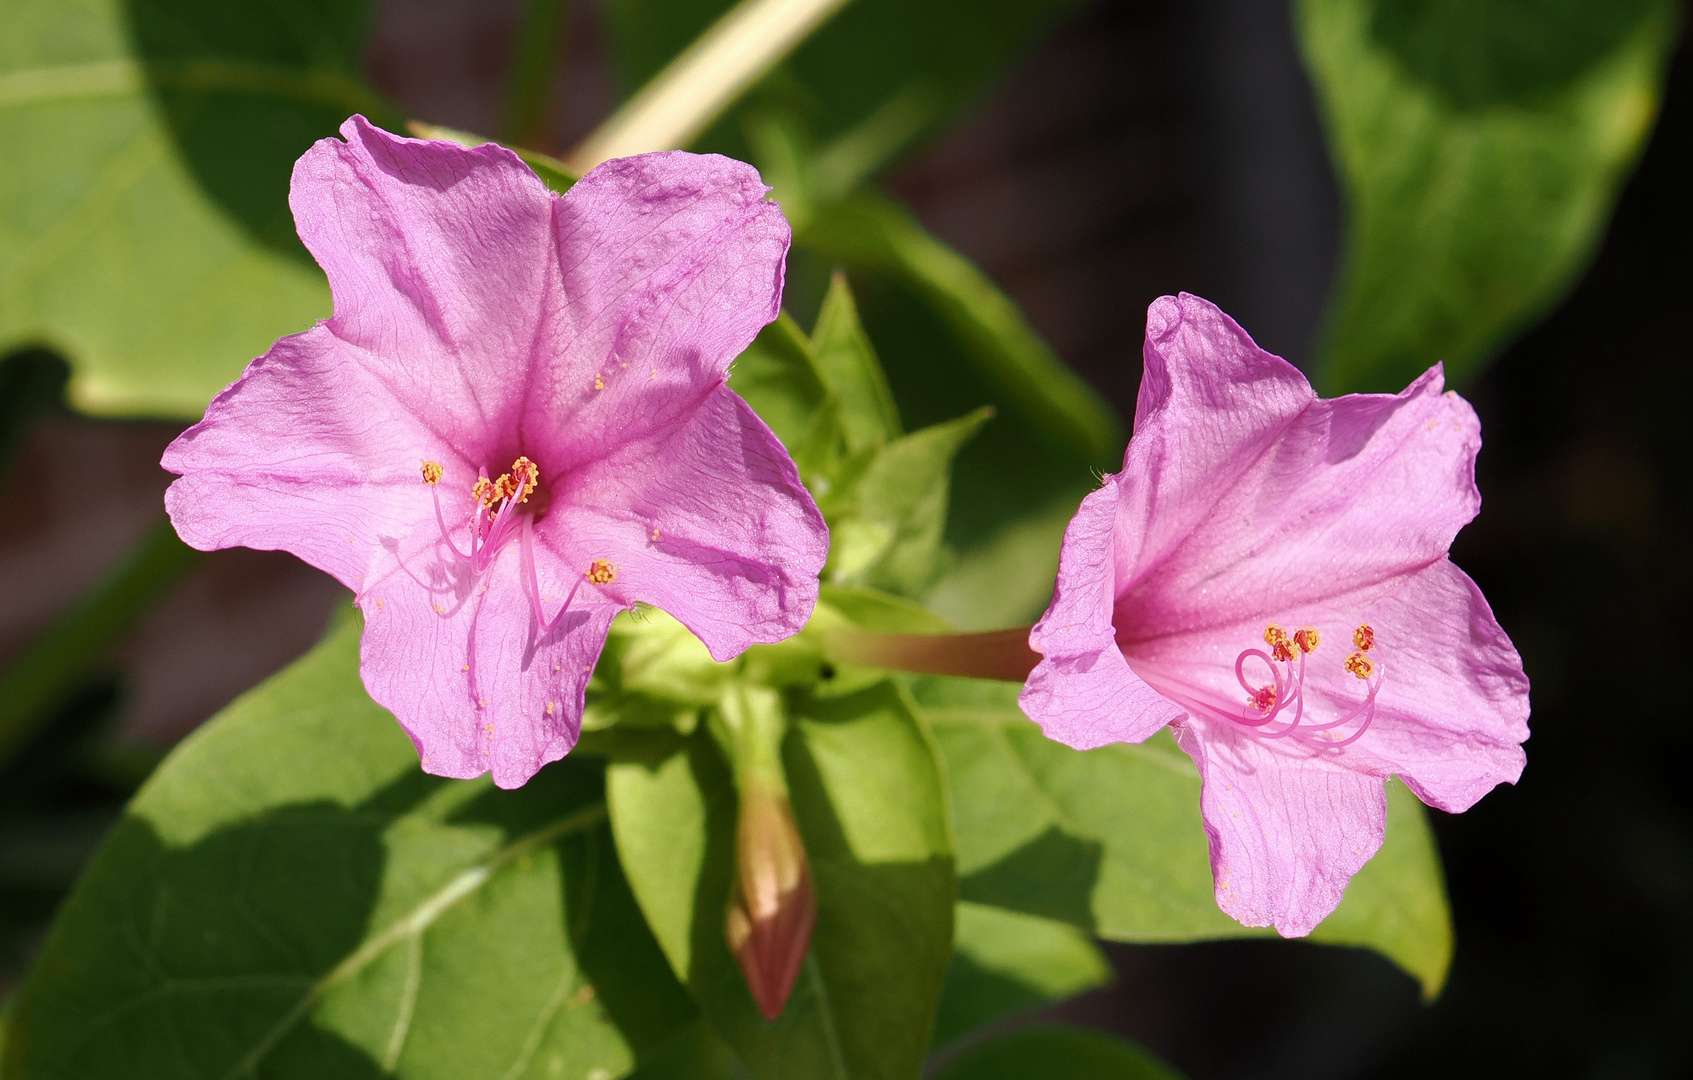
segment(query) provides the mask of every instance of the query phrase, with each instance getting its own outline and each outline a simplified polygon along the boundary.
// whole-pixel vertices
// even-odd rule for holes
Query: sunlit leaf
[[[930,1041],[934,1012],[951,948],[955,883],[942,780],[931,744],[900,691],[888,682],[833,699],[790,699],[794,722],[783,753],[793,807],[810,862],[819,907],[811,951],[783,1015],[773,1025],[762,1021],[724,939],[733,860],[736,794],[727,764],[703,727],[680,749],[650,757],[615,759],[607,775],[613,830],[635,894],[670,963],[735,1053],[761,1078],[908,1077],[915,1074]]]
[[[824,299],[811,339],[813,352],[831,387],[841,396],[847,448],[855,450],[874,442],[897,438],[902,430],[898,413],[877,355],[859,320],[851,291],[843,274],[835,274]]]
[[[1434,362],[1445,363],[1449,377],[1462,382],[1565,294],[1594,251],[1620,187],[1657,113],[1668,53],[1677,37],[1677,7],[1666,0],[1302,0],[1296,5],[1303,48],[1321,98],[1347,204],[1348,236],[1324,340],[1318,378],[1326,393],[1398,390]]]
[[[1199,814],[1199,773],[1166,732],[1138,745],[1115,744],[1080,753],[1047,738],[1015,708],[1016,685],[925,679],[917,692],[947,759],[958,841],[961,897],[968,900],[1068,922],[1107,939],[1132,942],[1175,942],[1271,933],[1243,928],[1216,908],[1206,834]],[[1312,933],[1311,940],[1373,948],[1407,970],[1431,996],[1443,983],[1452,953],[1452,931],[1439,862],[1421,805],[1403,784],[1389,782],[1387,838],[1378,854],[1353,879],[1339,908]]]
[[[398,119],[356,78],[369,10],[364,0],[327,0],[291,5],[231,5],[202,0],[9,0],[0,40],[0,242],[0,347],[21,342],[47,344],[71,361],[70,399],[80,408],[103,413],[192,417],[275,338],[304,329],[330,312],[329,294],[322,275],[296,239],[286,199],[292,163],[316,139],[331,135],[349,114],[362,111],[391,127]]]
[[[549,767],[521,790],[502,793],[486,781],[449,781],[424,775],[408,738],[365,693],[357,675],[357,622],[349,619],[309,656],[236,703],[180,747],[139,794],[62,911],[18,999],[0,1070],[7,1077],[262,1076],[322,1080],[344,1077],[479,1078],[622,1075],[645,1050],[659,1048],[697,1014],[646,929],[623,880],[604,819],[602,769],[591,759],[573,758]]]

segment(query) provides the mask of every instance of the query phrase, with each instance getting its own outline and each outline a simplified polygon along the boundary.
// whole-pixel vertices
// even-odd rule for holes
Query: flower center
[[[1308,656],[1317,652],[1322,636],[1312,627],[1299,628],[1290,635],[1279,625],[1269,624],[1263,636],[1266,649],[1248,648],[1236,656],[1235,675],[1246,695],[1246,709],[1238,714],[1224,713],[1229,720],[1261,739],[1291,738],[1296,742],[1314,748],[1338,748],[1359,740],[1371,724],[1382,679],[1379,659],[1368,655],[1378,647],[1373,628],[1366,624],[1358,626],[1353,633],[1354,651],[1344,660],[1343,669],[1365,684],[1365,698],[1337,718],[1319,723],[1307,717],[1305,694]],[[1267,667],[1271,682],[1255,684],[1247,678],[1247,665],[1253,660]],[[1342,738],[1340,729],[1356,723],[1356,729]]]
[[[538,488],[540,476],[538,467],[529,458],[519,456],[508,471],[492,481],[482,469],[470,489],[475,505],[468,523],[469,552],[461,551],[452,539],[439,501],[438,486],[446,472],[440,462],[424,461],[421,467],[422,480],[430,486],[435,502],[437,520],[444,542],[461,558],[469,561],[475,574],[483,574],[503,547],[517,535],[520,515],[518,510]]]
[[[473,574],[481,576],[508,542],[521,536],[526,587],[536,606],[536,613],[544,628],[551,625],[540,612],[541,596],[533,558],[532,519],[539,514],[519,510],[539,491],[540,471],[535,463],[522,455],[515,460],[510,470],[491,480],[483,468],[470,489],[475,504],[468,523],[469,551],[460,550],[449,529],[440,502],[438,487],[445,475],[445,467],[439,462],[426,460],[421,463],[421,480],[431,488],[441,539],[454,554],[470,564]],[[597,587],[616,581],[617,567],[606,558],[594,558],[581,579]],[[660,531],[653,529],[653,538],[656,542]]]

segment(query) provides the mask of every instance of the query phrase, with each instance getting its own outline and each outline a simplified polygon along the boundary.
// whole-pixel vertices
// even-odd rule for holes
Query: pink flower
[[[295,165],[290,199],[300,235],[329,277],[334,317],[274,344],[165,452],[164,467],[180,475],[165,498],[178,533],[197,549],[243,546],[290,551],[352,588],[365,619],[360,671],[372,698],[395,713],[432,773],[517,786],[576,743],[586,685],[613,615],[641,600],[677,616],[720,660],[798,632],[813,610],[828,540],[824,523],[779,441],[725,382],[729,363],[778,312],[789,229],[752,167],[720,157],[667,152],[608,162],[557,197],[507,149],[396,138],[355,116]]]
[[[1166,724],[1198,766],[1218,904],[1241,923],[1303,936],[1336,907],[1350,878],[1377,850],[1384,836],[1384,777],[1397,774],[1428,805],[1461,812],[1500,782],[1516,782],[1523,766],[1529,688],[1519,658],[1475,584],[1446,558],[1452,539],[1480,508],[1472,471],[1480,440],[1476,415],[1433,368],[1400,394],[1318,399],[1299,370],[1262,350],[1216,306],[1185,293],[1150,307],[1135,431],[1121,470],[1085,499],[1066,532],[1054,600],[1029,640],[1043,658],[1022,691],[1021,705],[1051,738],[1077,748],[1144,740]]]

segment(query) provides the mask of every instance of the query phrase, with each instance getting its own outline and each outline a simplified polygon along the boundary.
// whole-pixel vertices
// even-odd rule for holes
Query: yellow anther
[[[1277,625],[1271,623],[1265,631],[1264,638],[1265,643],[1271,647],[1272,655],[1275,660],[1281,662],[1291,661],[1295,656],[1292,643],[1285,631]]]
[[[1364,623],[1356,628],[1353,635],[1353,641],[1356,649],[1362,652],[1367,652],[1375,646],[1375,635],[1372,627]]]
[[[1354,652],[1347,659],[1345,663],[1345,669],[1361,680],[1366,680],[1375,673],[1375,664],[1361,652]]]
[[[611,562],[603,558],[596,558],[591,563],[585,575],[589,582],[597,586],[602,586],[616,580],[616,569]]]
[[[421,463],[421,474],[423,482],[432,485],[437,484],[442,478],[444,474],[444,466],[438,462],[426,460]]]
[[[1293,643],[1304,653],[1310,653],[1316,650],[1320,642],[1319,632],[1314,627],[1305,627],[1296,631],[1293,636]]]
[[[491,481],[481,476],[473,486],[472,493],[478,503],[492,511],[498,502],[514,500],[520,504],[526,502],[539,483],[539,469],[528,457],[518,457],[510,470]]]

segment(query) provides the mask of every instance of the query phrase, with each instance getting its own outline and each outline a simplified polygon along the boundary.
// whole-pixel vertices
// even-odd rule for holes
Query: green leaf
[[[924,230],[905,209],[886,197],[862,192],[818,211],[796,241],[852,268],[884,272],[898,279],[929,305],[966,348],[1007,409],[1027,414],[1043,436],[1085,464],[1116,468],[1123,441],[1122,428],[1111,407],[1062,363],[1028,324],[1012,300],[968,260]]]
[[[934,1080],[1091,1080],[1180,1080],[1179,1075],[1144,1051],[1126,1041],[1100,1032],[1058,1027],[1039,1027],[1020,1030],[971,1048],[934,1074]]]
[[[608,772],[608,796],[618,848],[636,896],[666,956],[725,1040],[758,1077],[908,1077],[916,1073],[925,1052],[951,945],[955,886],[944,787],[933,745],[902,692],[887,681],[855,694],[823,701],[790,697],[793,724],[783,751],[793,809],[810,861],[819,909],[811,952],[784,1013],[773,1025],[761,1020],[724,940],[725,910],[732,883],[736,794],[727,764],[703,726],[681,750],[646,759],[616,758]]]
[[[363,690],[357,671],[358,622],[350,618],[310,655],[236,703],[177,749],[138,795],[67,902],[21,992],[0,1071],[7,1077],[199,1076],[477,1078],[620,1075],[698,1015],[650,936],[622,878],[604,819],[602,769],[578,757],[550,766],[518,792],[499,792],[486,781],[447,781],[421,773],[410,741]]]
[[[964,631],[1032,624],[1049,605],[1056,577],[1063,535],[1079,504],[1078,498],[1056,501],[1007,523],[957,556],[928,595],[927,602],[935,612]]]
[[[954,955],[948,970],[937,1017],[934,1045],[942,1046],[974,1029],[1006,1015],[1052,1003],[1108,983],[1112,974],[1108,961],[1087,934],[1069,924],[962,901],[957,908]]]
[[[729,386],[749,403],[793,454],[802,443],[813,425],[813,418],[829,394],[829,386],[811,350],[809,340],[785,309],[777,320],[764,328],[752,344],[736,358],[730,372]]]
[[[1677,6],[1665,0],[1300,0],[1297,6],[1302,47],[1323,103],[1331,146],[1344,186],[1349,224],[1342,269],[1327,319],[1319,381],[1328,393],[1397,390],[1434,362],[1443,362],[1451,379],[1462,383],[1565,294],[1594,251],[1619,189],[1657,114],[1668,55],[1678,35]]]
[[[898,437],[903,429],[880,362],[858,318],[856,306],[844,274],[835,273],[823,302],[811,339],[812,351],[830,386],[841,398],[847,448],[853,450]]]
[[[824,577],[837,584],[864,584],[907,595],[919,595],[945,565],[941,542],[945,525],[953,460],[962,446],[993,416],[992,409],[984,408],[956,420],[925,428],[873,450],[860,471],[819,501],[831,529],[831,547]]]
[[[920,682],[916,691],[946,757],[959,847],[960,888],[963,899],[1068,922],[1107,939],[1131,942],[1176,942],[1271,933],[1242,927],[1217,909],[1200,806],[1198,771],[1165,731],[1140,745],[1116,744],[1081,753],[1049,740],[1015,708],[1015,685],[935,679]],[[1353,879],[1339,908],[1310,935],[1314,941],[1371,947],[1404,968],[1433,996],[1444,982],[1453,949],[1450,917],[1438,860],[1421,806],[1403,783],[1389,783],[1387,837],[1378,855]]]
[[[286,198],[292,163],[316,139],[327,136],[353,111],[392,126],[398,119],[356,77],[369,11],[363,0],[326,0],[294,5],[230,5],[203,0],[10,0],[0,41],[0,218],[0,348],[19,342],[47,344],[72,362],[71,403],[93,412],[191,417],[273,341],[330,313],[326,282],[295,237]]]

